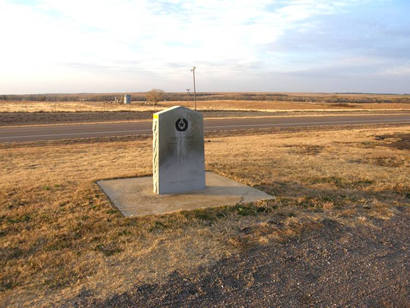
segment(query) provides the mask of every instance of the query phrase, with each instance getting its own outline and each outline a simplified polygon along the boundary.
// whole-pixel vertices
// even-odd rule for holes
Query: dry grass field
[[[60,306],[79,296],[90,296],[97,301],[103,301],[123,292],[128,292],[135,286],[165,281],[169,275],[176,272],[187,275],[201,267],[208,267],[253,247],[277,246],[321,228],[329,221],[354,229],[363,227],[376,231],[376,221],[387,221],[399,215],[407,215],[410,200],[410,126],[385,128],[362,128],[327,131],[261,133],[245,136],[206,136],[206,168],[276,196],[275,200],[245,205],[180,213],[158,217],[123,218],[94,183],[99,179],[118,177],[143,176],[151,173],[151,139],[121,141],[32,144],[28,145],[0,144],[0,257],[2,270],[0,274],[0,307],[37,306]]]
[[[129,105],[117,104],[105,102],[68,102],[14,101],[0,101],[0,126],[65,123],[129,121],[151,119],[153,113],[177,105],[194,108],[193,102],[187,101],[166,101],[160,102],[155,106],[141,102],[134,102]],[[354,101],[347,103],[335,103],[323,101],[314,101],[310,102],[239,100],[214,100],[198,101],[197,106],[206,118],[225,117],[285,116],[306,115],[313,116],[335,114],[384,113],[388,112],[393,113],[410,111],[410,103],[397,101],[397,98],[388,102],[366,103],[358,103]]]
[[[230,110],[253,111],[263,111],[267,112],[282,111],[349,111],[372,110],[410,110],[410,103],[394,103],[396,102],[388,103],[330,103],[325,101],[319,102],[297,102],[275,101],[257,101],[235,100],[221,100],[219,101],[201,101],[197,102],[198,108],[204,110]],[[194,103],[190,102],[162,102],[161,105],[168,107],[175,105],[181,105],[192,108]]]
[[[230,110],[253,111],[330,111],[341,111],[346,110],[350,111],[367,110],[410,110],[410,103],[395,102],[385,103],[330,103],[325,101],[321,102],[261,101],[233,100],[212,100],[208,101],[197,101],[198,110]],[[177,105],[193,108],[194,104],[190,101],[167,101],[159,102],[157,106],[153,106],[142,102],[134,102],[128,105],[103,102],[44,102],[22,101],[0,101],[0,112],[81,112],[116,111],[157,111]]]

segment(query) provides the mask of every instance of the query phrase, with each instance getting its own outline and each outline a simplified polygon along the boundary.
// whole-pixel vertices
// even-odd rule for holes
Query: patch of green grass
[[[213,208],[199,209],[191,211],[187,211],[181,212],[188,221],[193,219],[212,224],[213,223],[219,219],[223,219],[229,215],[229,208],[227,207],[220,207],[218,208]]]
[[[363,141],[365,142],[361,142],[361,145],[365,148],[375,148],[378,144],[376,142],[370,141]]]
[[[17,281],[18,277],[3,276],[0,280],[0,291],[6,291],[12,289],[17,286],[18,286]]]
[[[329,176],[331,177],[320,177],[308,179],[307,182],[309,182],[313,184],[326,183],[334,184],[335,185],[339,187],[343,185],[344,180],[341,178],[333,176]]]
[[[251,205],[237,205],[236,208],[237,214],[241,216],[254,216],[258,213],[257,208]]]
[[[197,219],[210,222],[214,222],[217,218],[215,214],[209,211],[195,211],[194,213],[194,217]]]
[[[118,212],[118,211],[114,209],[110,209],[106,211],[106,213],[112,215],[113,214],[117,214]]]
[[[148,232],[161,231],[167,228],[167,226],[163,223],[160,221],[155,221],[152,226],[148,229],[150,231]]]
[[[18,247],[9,247],[5,248],[1,248],[0,250],[0,254],[3,259],[4,257],[3,262],[4,260],[8,260],[15,259],[21,257],[24,253],[24,251]]]
[[[51,243],[45,247],[45,250],[48,251],[55,251],[63,249],[70,248],[74,246],[73,238],[65,234],[60,236],[59,236]]]
[[[373,180],[367,179],[359,179],[361,180],[353,181],[352,184],[353,186],[357,186],[364,187],[372,185],[374,182]]]
[[[302,198],[297,199],[296,204],[297,206],[302,207],[306,209],[311,209],[319,211],[323,210],[325,203],[327,207],[331,206],[333,208],[343,208],[348,202],[349,204],[349,199],[347,195],[343,194],[327,193],[311,196],[306,196]]]
[[[95,250],[102,252],[104,255],[108,257],[121,252],[124,250],[118,247],[113,244],[109,245],[98,244],[95,248]]]
[[[262,206],[258,206],[252,203],[247,204],[238,204],[234,206],[226,206],[214,208],[200,209],[195,210],[191,211],[187,211],[181,212],[188,221],[197,220],[205,222],[211,224],[215,223],[218,219],[225,219],[233,214],[237,214],[241,216],[255,216],[261,213],[265,213],[273,211],[278,206],[271,204],[266,203]]]
[[[220,219],[226,218],[228,214],[226,212],[220,211],[222,212],[217,212],[216,215],[217,218]]]
[[[367,178],[350,181],[344,178],[342,178],[334,176],[329,176],[331,177],[321,177],[309,178],[304,181],[313,184],[318,184],[327,183],[335,185],[337,188],[341,188],[348,189],[346,188],[354,189],[366,187],[371,185],[375,182],[374,181]]]
[[[21,215],[13,217],[7,217],[7,221],[12,224],[17,223],[22,223],[29,222],[31,219],[30,215],[26,214],[22,215]]]
[[[73,270],[71,270],[65,265],[61,265],[64,269],[64,271],[61,267],[60,270],[50,271],[46,273],[46,277],[42,283],[42,284],[47,290],[54,289],[58,289],[69,286],[70,285],[79,279],[82,275]]]
[[[132,234],[132,232],[128,231],[130,230],[125,229],[123,230],[122,230],[118,232],[118,236],[127,236]]]

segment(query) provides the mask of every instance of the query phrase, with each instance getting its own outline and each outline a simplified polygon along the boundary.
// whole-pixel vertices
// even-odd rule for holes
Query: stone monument
[[[203,126],[203,118],[200,113],[181,106],[176,106],[157,113],[153,114],[153,189],[155,194],[175,194],[201,190],[205,189],[204,147]]]
[[[205,208],[240,204],[262,200],[267,200],[275,198],[257,189],[242,184],[212,172],[204,172],[204,163],[203,119],[201,114],[184,107],[177,106],[154,114],[153,119],[153,176],[143,176],[145,177],[103,179],[96,182],[108,197],[114,206],[118,208],[124,216],[129,217],[152,215],[162,215],[177,212]]]

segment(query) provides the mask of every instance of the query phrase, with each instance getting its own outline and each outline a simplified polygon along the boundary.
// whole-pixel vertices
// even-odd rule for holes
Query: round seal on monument
[[[187,130],[188,126],[188,121],[184,118],[180,118],[176,121],[175,125],[177,130],[178,131],[182,132]]]

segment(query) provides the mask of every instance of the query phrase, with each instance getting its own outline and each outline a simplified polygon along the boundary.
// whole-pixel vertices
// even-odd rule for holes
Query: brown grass
[[[274,101],[268,101],[224,100],[218,101],[201,101],[197,103],[198,108],[204,110],[243,110],[266,111],[345,111],[382,110],[410,110],[410,105],[405,103],[352,103],[345,105],[327,103],[326,101],[320,102],[296,102]],[[162,102],[161,105],[165,106],[182,105],[193,108],[193,102]]]
[[[399,146],[406,143],[410,131],[408,127],[268,134],[242,137],[210,137],[206,145],[207,168],[276,196],[276,200],[246,205],[181,213],[159,217],[123,218],[110,204],[94,183],[98,179],[151,174],[151,143],[149,139],[118,142],[64,144],[58,142],[43,146],[21,147],[2,145],[0,150],[0,251],[2,270],[0,276],[0,306],[35,306],[59,304],[87,289],[92,290],[101,298],[127,290],[136,283],[159,281],[175,270],[186,272],[203,264],[211,264],[240,250],[272,241],[283,241],[321,227],[323,219],[332,219],[352,226],[365,224],[371,226],[372,219],[388,219],[398,213],[397,206],[410,205],[410,151]]]
[[[352,111],[375,110],[410,110],[410,104],[393,102],[389,103],[327,103],[326,101],[320,102],[298,102],[276,101],[257,101],[235,100],[213,100],[211,101],[198,101],[197,106],[199,110],[232,110],[275,111]],[[193,102],[187,101],[173,101],[161,102],[156,106],[154,106],[140,102],[134,102],[129,105],[114,104],[102,102],[43,102],[21,101],[0,101],[0,112],[69,112],[100,111],[158,111],[171,106],[179,105],[194,108]]]
[[[128,105],[107,103],[105,102],[51,102],[15,101],[0,101],[0,112],[85,112],[90,111],[94,112],[103,111],[152,111],[161,110],[161,107],[146,105],[142,103],[135,103]]]

